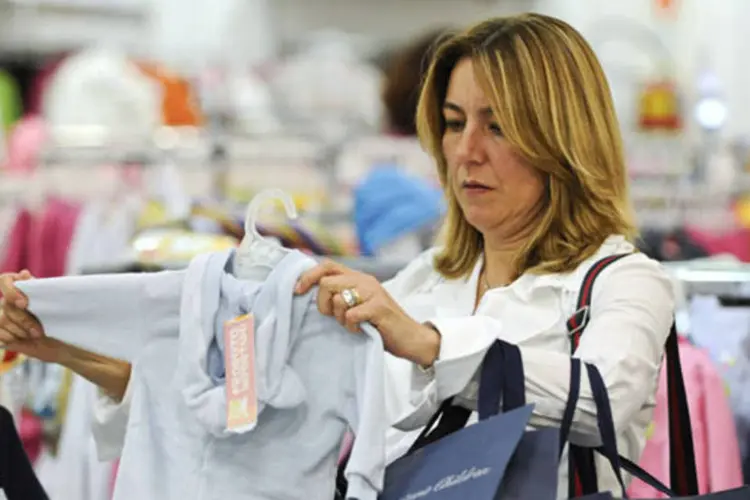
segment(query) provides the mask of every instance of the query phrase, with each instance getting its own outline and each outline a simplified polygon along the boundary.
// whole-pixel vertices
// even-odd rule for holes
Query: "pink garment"
[[[27,210],[20,210],[5,243],[2,261],[0,261],[0,272],[17,272],[26,268],[36,277],[57,277],[65,274],[67,255],[74,233],[80,211],[79,205],[57,199],[49,199],[40,214],[33,214]]]
[[[43,430],[40,418],[28,411],[24,409],[21,414],[19,425],[19,435],[22,441],[25,450],[29,459],[32,464],[37,460],[41,453],[42,449],[42,442]]]
[[[80,211],[80,207],[69,202],[58,199],[49,199],[41,215],[37,217],[32,227],[29,246],[28,267],[30,272],[37,277],[57,277],[65,274],[68,251],[74,234],[76,224]]]
[[[740,228],[724,233],[716,233],[697,228],[685,227],[685,234],[694,242],[705,249],[710,255],[725,254],[730,254],[735,256],[744,262],[750,262],[750,229]]]
[[[0,273],[18,272],[24,269],[28,266],[28,250],[29,236],[32,224],[32,215],[26,210],[22,210],[16,215],[16,219],[2,247],[2,259],[0,262]]]
[[[700,494],[704,494],[732,489],[743,485],[743,478],[741,458],[734,419],[725,390],[725,385],[718,371],[705,351],[680,338],[679,348],[691,419]],[[646,444],[639,465],[665,484],[669,483],[670,471],[668,416],[666,372],[661,370],[653,424],[653,434]],[[654,499],[667,497],[635,478],[628,489],[629,498],[645,498]]]
[[[7,171],[15,173],[29,173],[34,171],[38,163],[40,154],[43,146],[47,138],[47,133],[44,121],[39,116],[26,116],[16,123],[12,129],[8,138],[8,154]]]

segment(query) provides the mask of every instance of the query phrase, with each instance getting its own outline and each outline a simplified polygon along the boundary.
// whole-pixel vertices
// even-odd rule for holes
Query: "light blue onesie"
[[[344,432],[350,427],[357,437],[347,469],[350,498],[375,500],[382,487],[385,458],[385,436],[388,425],[385,414],[383,348],[379,334],[367,325],[364,334],[352,334],[317,311],[313,293],[295,297],[292,290],[300,274],[316,263],[297,251],[286,256],[262,283],[237,280],[229,271],[234,253],[207,254],[195,259],[186,271],[156,273],[69,277],[34,280],[17,284],[30,300],[30,310],[39,317],[48,335],[93,351],[133,362],[131,411],[114,500],[329,500],[333,494],[336,461]],[[256,322],[256,374],[260,412],[256,427],[240,435],[226,431],[222,329],[223,321],[252,311]]]

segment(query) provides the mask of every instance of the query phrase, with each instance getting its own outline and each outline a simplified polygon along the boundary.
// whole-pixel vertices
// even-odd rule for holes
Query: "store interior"
[[[417,140],[413,117],[425,48],[443,33],[489,17],[532,11],[557,16],[582,31],[600,58],[609,80],[623,134],[642,251],[665,263],[679,292],[678,326],[687,350],[694,350],[699,377],[687,384],[700,403],[693,417],[708,491],[720,491],[750,482],[750,363],[750,72],[749,1],[745,0],[379,0],[0,0],[0,273],[28,269],[36,277],[181,269],[198,253],[235,247],[245,234],[248,202],[264,202],[254,227],[262,235],[315,256],[337,260],[386,280],[436,241],[445,207],[435,167]],[[0,376],[0,404],[13,409],[27,453],[52,500],[108,500],[118,464],[98,461],[89,422],[96,388],[61,367],[28,359],[7,357]],[[273,201],[291,199],[296,215]]]

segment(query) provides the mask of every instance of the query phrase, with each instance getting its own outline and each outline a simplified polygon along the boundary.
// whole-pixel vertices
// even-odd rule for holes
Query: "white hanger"
[[[251,280],[262,280],[266,278],[271,269],[281,261],[290,251],[271,239],[262,236],[257,232],[256,222],[262,205],[271,200],[277,200],[282,202],[288,219],[296,219],[298,215],[295,205],[290,195],[281,189],[266,189],[254,196],[248,206],[245,222],[245,235],[237,251],[234,266],[234,275],[240,279]]]

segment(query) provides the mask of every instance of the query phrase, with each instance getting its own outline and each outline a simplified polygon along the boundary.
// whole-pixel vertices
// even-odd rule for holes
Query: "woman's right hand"
[[[34,278],[29,272],[25,270],[19,273],[8,273],[0,275],[0,295],[2,299],[0,303],[0,347],[46,362],[59,362],[64,349],[65,344],[45,336],[41,323],[27,310],[28,298],[15,286],[15,282]]]

